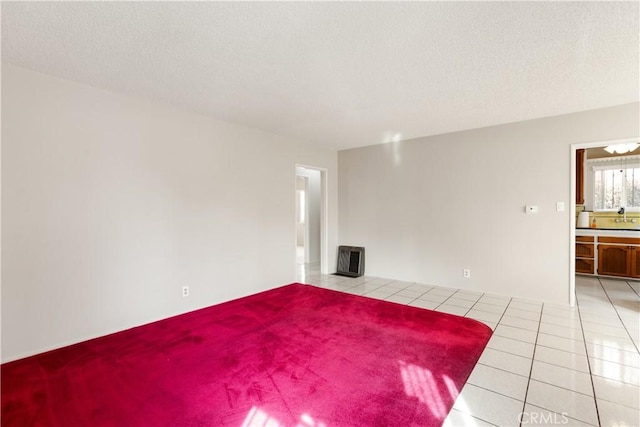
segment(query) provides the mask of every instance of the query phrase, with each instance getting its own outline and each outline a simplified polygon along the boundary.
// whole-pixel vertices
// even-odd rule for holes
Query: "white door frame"
[[[328,185],[327,181],[328,177],[328,169],[304,164],[300,164],[296,163],[294,169],[294,174],[297,175],[296,170],[297,167],[318,171],[320,172],[320,183],[321,187],[320,202],[320,269],[322,274],[328,274],[329,270],[328,255]],[[309,246],[307,240],[305,243],[305,252]],[[295,178],[294,180],[294,197],[295,195]]]
[[[638,137],[634,138],[628,138],[616,140],[602,141],[571,144],[571,171],[570,180],[571,184],[570,191],[570,234],[569,279],[569,300],[570,306],[574,307],[576,303],[575,296],[575,258],[576,224],[576,150],[581,149],[604,147],[610,145],[628,143],[638,142]]]

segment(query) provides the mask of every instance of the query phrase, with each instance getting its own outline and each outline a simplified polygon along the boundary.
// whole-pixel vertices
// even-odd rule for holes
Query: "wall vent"
[[[338,251],[338,258],[336,274],[352,277],[358,277],[364,275],[364,247],[343,246],[339,246]]]

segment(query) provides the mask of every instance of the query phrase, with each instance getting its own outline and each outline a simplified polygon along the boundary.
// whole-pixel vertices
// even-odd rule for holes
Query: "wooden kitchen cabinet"
[[[576,236],[575,253],[575,270],[577,273],[590,274],[595,274],[595,261],[594,257],[595,253],[594,246],[594,237],[590,236]]]
[[[575,272],[585,274],[594,274],[594,268],[595,266],[594,259],[580,258],[575,258]]]
[[[597,273],[600,275],[605,275],[636,278],[640,278],[640,239],[636,238],[614,237],[598,237],[598,268]]]
[[[600,244],[598,247],[598,274],[604,275],[621,276],[630,276],[631,265],[630,254],[628,247],[620,245],[606,245]]]
[[[576,257],[585,258],[593,258],[594,256],[594,244],[592,243],[578,243],[577,241],[576,246]]]
[[[576,204],[580,205],[584,204],[584,175],[585,153],[585,149],[577,149],[576,152]]]
[[[634,247],[632,252],[631,259],[631,277],[636,278],[640,278],[640,247]]]

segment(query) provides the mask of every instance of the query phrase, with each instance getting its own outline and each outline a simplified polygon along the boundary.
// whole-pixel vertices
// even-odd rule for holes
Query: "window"
[[[622,207],[633,210],[640,210],[640,165],[635,164],[632,166],[618,163],[617,165],[594,166],[593,170],[594,182],[594,210],[617,210]]]

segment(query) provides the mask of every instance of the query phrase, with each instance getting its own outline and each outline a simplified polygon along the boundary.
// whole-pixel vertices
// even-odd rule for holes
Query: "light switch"
[[[556,210],[557,212],[561,212],[565,210],[565,206],[564,202],[557,202],[556,205]]]

